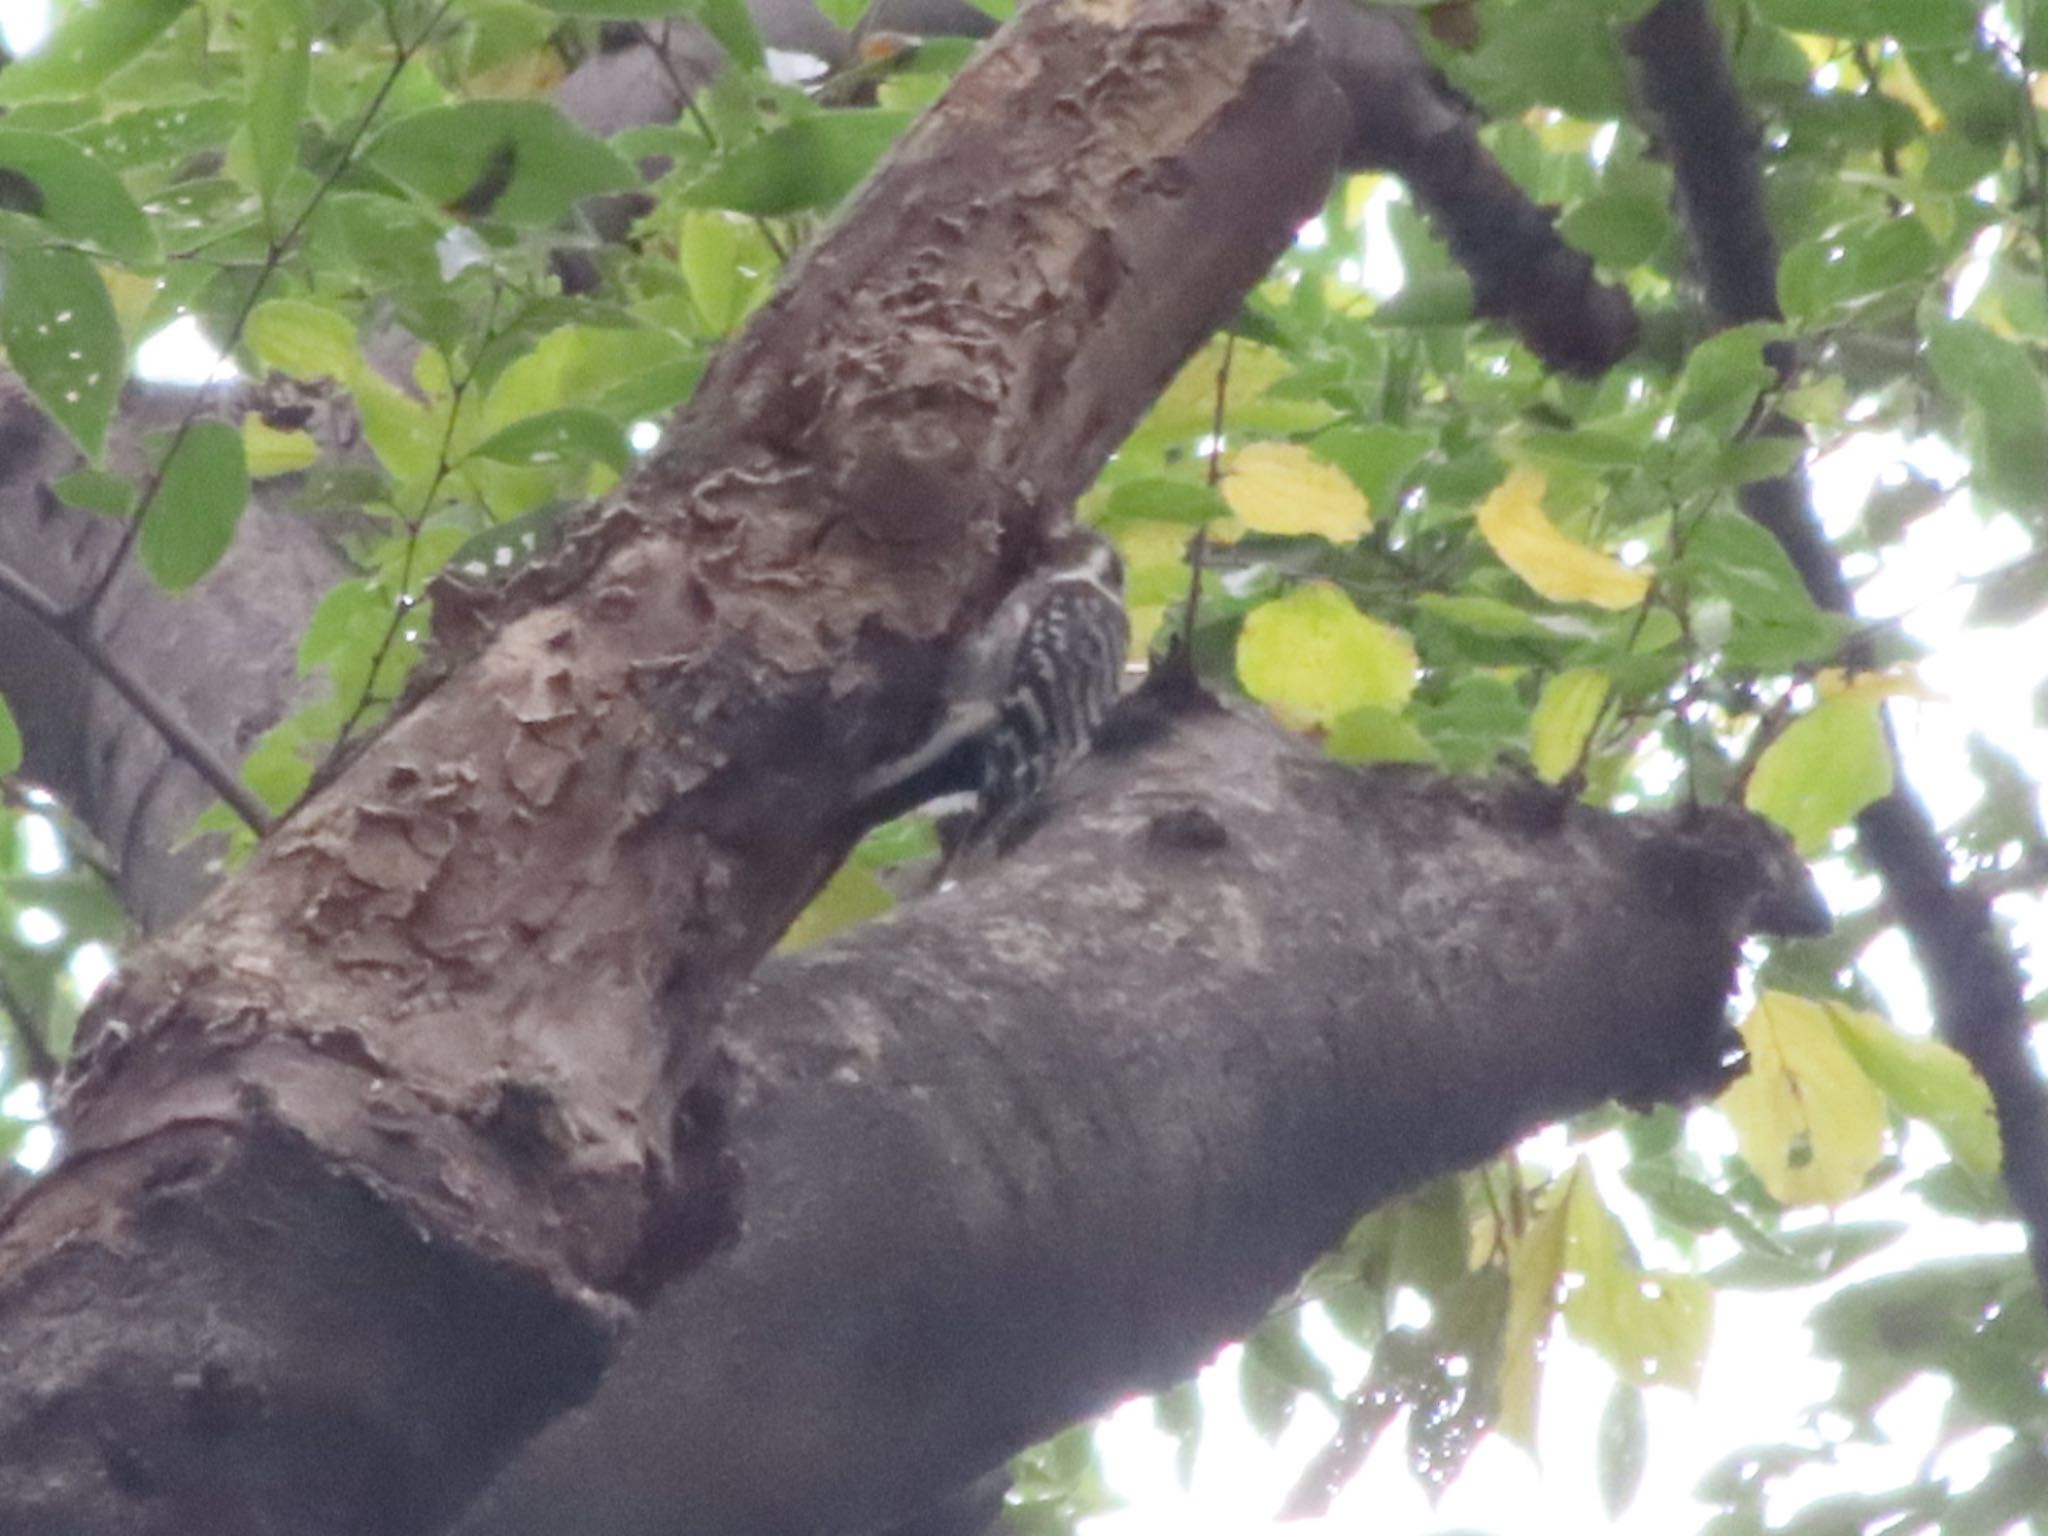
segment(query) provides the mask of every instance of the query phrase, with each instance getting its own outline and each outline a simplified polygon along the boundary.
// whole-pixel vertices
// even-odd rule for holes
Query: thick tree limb
[[[2006,1189],[2026,1230],[2036,1279],[2048,1297],[2048,1092],[2030,1058],[2025,984],[2012,946],[1998,931],[1986,896],[1953,880],[1942,841],[1922,800],[1903,784],[1857,817],[1858,847],[1879,875],[1928,983],[1940,1034],[1970,1060],[1993,1094],[2004,1152]],[[1783,319],[1776,300],[1777,250],[1765,219],[1757,140],[1735,88],[1723,41],[1704,0],[1662,0],[1632,30],[1628,42],[1638,66],[1645,103],[1661,124],[1690,236],[1716,317],[1726,324]],[[1851,591],[1815,514],[1804,477],[1795,473],[1742,487],[1743,508],[1780,540],[1818,605],[1836,613],[1853,613]],[[1854,667],[1873,663],[1869,639],[1854,640],[1845,659]],[[1776,416],[1762,428],[1779,435],[1803,435],[1803,427]]]
[[[857,1530],[898,1515],[1121,1393],[1178,1380],[1223,1339],[1236,1336],[1364,1209],[1434,1174],[1482,1159],[1534,1125],[1601,1101],[1698,1094],[1721,1081],[1731,1038],[1721,1014],[1739,933],[1758,922],[1799,928],[1821,917],[1802,866],[1766,832],[1736,815],[1682,827],[1594,816],[1533,785],[1454,785],[1414,771],[1347,772],[1253,722],[1205,712],[1136,764],[1099,764],[1078,808],[997,873],[827,950],[772,965],[742,995],[726,1035],[721,1083],[741,1226],[733,1244],[654,1304],[591,1405],[550,1430],[463,1530],[476,1536],[537,1536],[572,1520],[586,1536]]]
[[[1462,260],[1470,257],[1483,306],[1520,330],[1532,348],[1560,367],[1602,367],[1626,352],[1636,325],[1624,291],[1591,283],[1588,263],[1560,243],[1547,217],[1501,175],[1474,135],[1470,113],[1435,77],[1402,14],[1361,10],[1349,0],[1313,0],[1308,12],[1322,69],[1339,85],[1352,114],[1345,154],[1407,178]],[[136,575],[125,577],[108,604],[118,634],[151,638],[120,650],[127,668],[227,756],[237,755],[287,712],[300,683],[288,661],[300,631],[325,587],[345,573],[341,557],[302,513],[268,506],[290,482],[261,484],[234,551],[191,598],[170,598]],[[119,895],[146,932],[188,910],[214,881],[213,839],[189,845],[186,830],[209,797],[150,728],[61,651],[43,627],[0,602],[0,682],[25,726],[32,775],[56,788],[120,858]],[[67,607],[110,557],[112,532],[103,518],[59,504],[41,488],[76,461],[18,388],[0,395],[0,437],[19,447],[0,462],[0,558]],[[586,61],[563,85],[557,99],[568,114],[597,133],[674,117],[678,91],[694,90],[717,66],[716,48],[693,26],[664,27],[660,54],[645,41]],[[845,44],[806,0],[753,0],[755,21],[769,44],[842,58]],[[950,0],[888,0],[876,9],[876,24],[915,31],[959,29],[981,15]],[[123,428],[178,419],[182,392],[161,390],[133,394]],[[1487,231],[1523,231],[1512,241]]]
[[[1555,212],[1530,200],[1479,140],[1474,110],[1436,73],[1413,35],[1412,12],[1359,6],[1354,0],[1310,0],[1305,9],[1327,69],[1344,93],[1353,115],[1346,162],[1389,171],[1402,180],[1473,284],[1475,312],[1506,323],[1548,368],[1592,377],[1615,365],[1633,349],[1639,329],[1633,304],[1624,286],[1596,282],[1591,259],[1565,243],[1555,229]]]
[[[493,601],[443,591],[437,614],[455,638],[428,690],[182,926],[131,960],[91,1017],[60,1111],[68,1161],[13,1208],[0,1232],[0,1306],[33,1341],[29,1419],[11,1423],[7,1496],[45,1530],[399,1529],[463,1479],[460,1469],[552,1403],[528,1378],[538,1368],[582,1388],[621,1305],[702,1255],[701,1243],[647,1241],[656,1219],[700,1210],[721,1166],[689,1099],[720,1004],[857,835],[848,794],[863,769],[900,750],[931,713],[950,644],[1031,562],[1038,542],[1189,351],[1236,305],[1326,191],[1343,111],[1281,0],[1039,5],[976,61],[714,369],[663,453],[569,541]],[[561,1314],[537,1366],[489,1359],[489,1333],[552,1299]],[[299,1461],[337,1416],[380,1426],[349,1467]],[[365,1379],[316,1369],[307,1327],[346,1330]],[[130,1291],[125,1249],[146,1235],[151,1275]],[[440,1299],[495,1275],[451,1324]]]
[[[991,876],[834,948],[772,965],[739,1001],[683,1125],[698,1191],[672,1208],[656,1270],[698,1266],[654,1311],[616,1380],[494,1507],[564,1508],[595,1436],[634,1457],[654,1437],[671,1485],[631,1481],[599,1455],[606,1491],[576,1516],[581,1531],[659,1530],[632,1521],[684,1485],[705,1529],[736,1536],[895,1515],[1117,1391],[1162,1382],[1238,1330],[1369,1202],[1613,1092],[1637,1099],[1701,1092],[1719,1081],[1730,1039],[1721,1012],[1740,930],[1808,923],[1813,901],[1798,863],[1742,818],[1676,826],[1586,813],[1535,785],[1453,786],[1409,770],[1346,771],[1255,721],[1200,714],[1164,743],[1085,768],[1074,808]],[[306,1137],[260,1111],[253,1134],[202,1123],[166,1128],[157,1185],[139,1202],[124,1193],[124,1159],[83,1159],[43,1188],[97,1199],[88,1227],[33,1198],[0,1239],[0,1529],[402,1535],[435,1527],[514,1440],[590,1389],[607,1346],[599,1313],[457,1243],[427,1242],[393,1202],[336,1170]],[[548,1106],[505,1109],[500,1130],[546,1156]]]
[[[1733,1039],[1722,1016],[1739,934],[1752,926],[1807,927],[1822,917],[1802,866],[1772,835],[1737,815],[1681,825],[1595,816],[1534,785],[1455,785],[1408,769],[1361,773],[1333,766],[1268,726],[1205,710],[1136,762],[1097,762],[1075,808],[997,872],[829,949],[768,966],[734,1006],[716,1077],[738,1221],[731,1244],[653,1304],[590,1405],[549,1430],[462,1530],[470,1536],[536,1536],[572,1525],[586,1536],[858,1530],[898,1517],[1119,1394],[1180,1379],[1223,1340],[1237,1335],[1368,1206],[1606,1097],[1687,1097],[1721,1082]]]

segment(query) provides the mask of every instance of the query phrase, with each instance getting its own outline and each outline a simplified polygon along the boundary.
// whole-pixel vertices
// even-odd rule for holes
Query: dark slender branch
[[[1637,339],[1638,321],[1626,288],[1597,281],[1591,259],[1565,243],[1555,227],[1555,211],[1538,206],[1512,179],[1478,138],[1478,114],[1429,64],[1404,13],[1358,6],[1347,0],[1317,0],[1306,9],[1324,67],[1353,112],[1346,164],[1389,171],[1403,181],[1472,283],[1475,312],[1508,324],[1548,368],[1595,377],[1627,355]]]
[[[34,616],[103,678],[158,734],[175,755],[197,774],[247,825],[260,834],[268,829],[271,819],[267,808],[200,734],[181,718],[92,633],[83,610],[68,613],[6,564],[0,562],[0,591]]]
[[[2003,1144],[2007,1193],[2027,1231],[2036,1281],[2048,1296],[2048,1094],[2029,1057],[2025,982],[2010,945],[1998,931],[1985,892],[1952,882],[1947,851],[1924,802],[1903,784],[1857,817],[1858,847],[1880,876],[1927,981],[1942,1037],[1968,1058],[1993,1095]],[[1723,42],[1705,0],[1662,0],[1627,35],[1645,103],[1661,126],[1683,214],[1716,319],[1725,325],[1782,318],[1776,299],[1777,252],[1765,216],[1757,137],[1735,86]],[[1805,478],[1789,474],[1743,487],[1743,509],[1778,538],[1817,604],[1833,613],[1854,614],[1850,589],[1812,505]],[[1865,635],[1851,640],[1843,658],[1852,668],[1872,665],[1874,649]],[[1803,427],[1773,415],[1760,428],[1767,435],[1803,435]]]

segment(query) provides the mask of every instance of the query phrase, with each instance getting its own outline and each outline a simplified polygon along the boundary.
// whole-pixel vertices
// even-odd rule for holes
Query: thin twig
[[[1222,356],[1217,370],[1207,470],[1207,484],[1212,491],[1219,486],[1230,373],[1234,355],[1235,333],[1225,332]],[[1201,581],[1208,549],[1208,526],[1206,521],[1196,532],[1189,549],[1190,577],[1181,628],[1180,650],[1190,675],[1194,668],[1193,646],[1200,599]]]
[[[45,625],[140,714],[178,759],[194,771],[244,822],[261,835],[272,821],[266,808],[203,738],[94,636],[80,611],[66,611],[5,563],[0,561],[0,590]]]
[[[502,296],[502,289],[494,286],[490,312],[485,321],[483,337],[463,377],[450,380],[449,402],[434,473],[413,516],[405,519],[408,534],[391,615],[366,671],[363,691],[313,775],[316,785],[332,772],[350,738],[374,703],[373,690],[413,604],[408,599],[421,530],[443,485],[455,467],[450,456],[460,410],[478,369],[476,358],[486,352],[494,339],[495,309]]]
[[[691,118],[705,139],[707,147],[715,152],[720,148],[718,137],[710,121],[696,102],[696,91],[682,78],[667,47],[669,27],[664,23],[661,40],[654,39],[643,24],[633,23],[634,31],[641,43],[652,51],[673,89],[678,110]],[[789,253],[764,216],[752,215],[752,222],[780,264],[787,265]]]

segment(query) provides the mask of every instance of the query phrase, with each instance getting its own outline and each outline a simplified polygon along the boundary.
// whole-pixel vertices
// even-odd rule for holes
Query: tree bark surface
[[[733,1238],[650,1306],[590,1404],[548,1429],[460,1529],[464,1536],[653,1536],[666,1532],[777,1536],[884,1526],[1119,1395],[1180,1381],[1223,1341],[1249,1332],[1270,1302],[1369,1207],[1605,1099],[1686,1099],[1723,1083],[1738,1043],[1724,1016],[1740,936],[1757,928],[1811,930],[1825,921],[1803,865],[1777,835],[1739,813],[1622,819],[1593,813],[1529,782],[1455,783],[1409,768],[1343,769],[1263,723],[1200,706],[1134,757],[1098,756],[1069,808],[1016,859],[830,947],[770,964],[738,997],[714,1077],[730,1166]]]

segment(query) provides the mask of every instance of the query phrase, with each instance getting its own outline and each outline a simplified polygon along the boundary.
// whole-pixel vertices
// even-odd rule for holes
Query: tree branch
[[[653,1302],[589,1405],[548,1430],[461,1528],[463,1536],[647,1536],[675,1509],[728,1536],[869,1527],[893,1519],[1118,1396],[1180,1380],[1225,1339],[1239,1336],[1362,1211],[1437,1174],[1484,1159],[1531,1127],[1618,1095],[1634,1102],[1707,1093],[1723,1080],[1733,1038],[1723,1014],[1739,933],[1757,924],[1811,930],[1825,917],[1790,847],[1743,815],[1620,820],[1533,785],[1453,783],[1412,769],[1345,770],[1263,722],[1199,705],[1135,757],[1092,760],[1065,814],[993,873],[820,950],[770,964],[738,998],[714,1078],[737,1220],[727,1245]]]
[[[1342,91],[1353,114],[1346,163],[1389,171],[1404,182],[1473,283],[1475,313],[1504,320],[1548,368],[1594,377],[1620,361],[1635,346],[1639,323],[1625,287],[1595,281],[1592,259],[1566,244],[1556,232],[1554,211],[1535,205],[1478,139],[1474,110],[1435,71],[1412,34],[1412,12],[1359,6],[1352,0],[1312,0],[1306,11],[1325,68]]]
[[[2048,1093],[2029,1056],[2024,980],[2010,945],[1998,934],[1987,898],[1951,880],[1947,853],[1923,801],[1903,784],[1857,817],[1858,847],[1880,876],[1929,984],[1940,1034],[1970,1060],[1993,1094],[2004,1152],[2006,1189],[2026,1230],[2037,1282],[2048,1297]],[[1723,41],[1704,0],[1662,0],[1629,33],[1645,104],[1661,124],[1694,250],[1718,319],[1726,324],[1783,319],[1776,300],[1776,250],[1765,218],[1757,142],[1736,90]],[[1817,604],[1836,613],[1853,614],[1851,591],[1815,513],[1805,477],[1793,474],[1744,486],[1743,509],[1779,539]],[[1846,659],[1851,667],[1868,667],[1873,657],[1867,636],[1851,641]],[[1798,423],[1774,415],[1762,429],[1783,436],[1805,435]]]
[[[186,766],[190,768],[249,826],[260,834],[271,825],[268,810],[201,736],[91,633],[91,600],[83,613],[67,613],[4,562],[0,562],[0,592],[45,626],[123,698]]]

